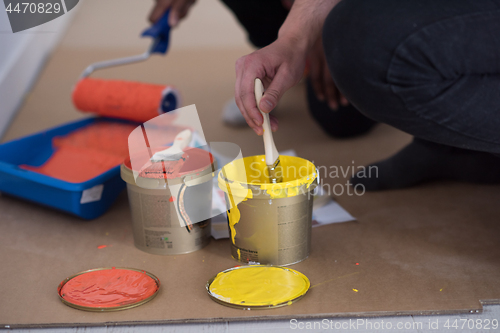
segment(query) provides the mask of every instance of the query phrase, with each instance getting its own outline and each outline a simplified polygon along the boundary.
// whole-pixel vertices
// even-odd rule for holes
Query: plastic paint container
[[[288,268],[276,266],[256,265],[241,266],[223,271],[208,281],[206,288],[209,295],[213,300],[223,305],[235,308],[248,310],[253,309],[267,309],[280,307],[290,305],[304,297],[310,287],[309,279],[301,273],[295,270]]]
[[[280,156],[283,169],[283,182],[274,184],[269,182],[264,154],[236,160],[224,166],[218,176],[219,187],[225,192],[226,202],[229,207],[227,211],[231,242],[231,253],[233,258],[241,262],[252,262],[269,265],[277,265],[284,266],[299,262],[307,258],[310,252],[312,219],[313,191],[318,183],[318,173],[313,163],[301,158],[289,156]]]
[[[148,178],[137,176],[138,172],[132,170],[132,162],[128,159],[121,165],[121,177],[127,184],[127,189],[132,217],[132,222],[134,241],[136,247],[141,250],[152,254],[167,255],[174,255],[194,252],[204,247],[209,243],[211,235],[212,183],[215,169],[215,162],[210,152],[197,148],[190,148],[186,151],[188,158],[174,178],[162,179]],[[152,154],[167,147],[162,147],[151,151],[133,155],[135,165],[136,160],[143,160],[142,165],[146,164]]]

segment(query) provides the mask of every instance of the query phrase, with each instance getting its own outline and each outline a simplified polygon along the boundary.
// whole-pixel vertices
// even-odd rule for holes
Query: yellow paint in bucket
[[[309,255],[312,212],[312,190],[317,186],[317,171],[313,163],[299,157],[287,156],[280,156],[283,173],[283,183],[270,183],[267,171],[267,166],[263,155],[248,157],[234,161],[224,167],[219,174],[218,180],[220,188],[225,192],[228,206],[228,220],[231,236],[233,257],[239,261],[246,262],[254,261],[262,264],[283,265],[291,264],[305,259]]]
[[[288,305],[304,296],[310,287],[310,283],[307,277],[301,273],[295,270],[287,268],[275,266],[253,265],[239,267],[227,270],[220,273],[207,284],[207,290],[213,299],[225,305],[246,308],[270,308]]]
[[[229,180],[230,189],[235,197],[241,197],[252,198],[253,194],[248,185],[260,187],[261,192],[267,192],[271,198],[280,198],[293,196],[297,194],[301,188],[307,188],[317,180],[317,171],[313,163],[307,160],[298,157],[290,156],[280,156],[283,169],[283,182],[279,183],[271,183],[269,177],[264,155],[258,155],[243,158],[227,164],[219,175],[219,185],[222,190],[227,191],[227,187],[225,179]]]

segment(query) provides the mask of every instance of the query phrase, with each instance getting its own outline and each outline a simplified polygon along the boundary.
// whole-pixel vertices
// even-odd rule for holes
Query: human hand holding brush
[[[299,52],[295,53],[290,50],[294,44],[287,41],[279,40],[269,46],[255,52],[240,59],[236,62],[236,81],[235,100],[247,123],[259,136],[264,133],[262,127],[264,121],[259,109],[266,114],[272,111],[284,92],[300,81],[305,65],[305,53]],[[254,82],[255,78],[259,78],[264,86],[265,92],[261,99],[258,108],[257,106],[254,91]],[[272,131],[278,130],[278,121],[274,116],[270,116],[270,123]]]
[[[265,92],[259,104],[260,110],[266,113],[271,112],[286,91],[299,82],[304,70],[307,56],[312,47],[319,37],[327,15],[340,0],[296,0],[293,5],[287,18],[280,29],[277,40],[268,46],[254,52],[237,60],[236,67],[235,101],[248,124],[257,134],[262,135],[263,131],[262,127],[263,119],[256,104],[254,94],[254,78],[260,78],[264,84]],[[271,127],[273,131],[277,131],[278,125],[276,118],[271,116]]]

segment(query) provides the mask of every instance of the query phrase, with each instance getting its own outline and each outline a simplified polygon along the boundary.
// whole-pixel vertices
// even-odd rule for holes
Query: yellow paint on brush
[[[304,295],[310,287],[310,283],[307,277],[301,273],[292,269],[283,267],[256,265],[240,267],[222,272],[217,275],[209,287],[209,292],[216,298],[224,302],[245,306],[273,306],[281,304],[286,304],[290,305],[292,301]]]

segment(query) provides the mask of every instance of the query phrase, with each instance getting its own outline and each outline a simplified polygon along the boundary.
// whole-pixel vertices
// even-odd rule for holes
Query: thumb
[[[149,17],[150,22],[154,24],[155,23],[161,18],[165,12],[171,5],[172,0],[157,0],[157,1]]]
[[[293,80],[290,80],[288,75],[278,72],[269,86],[265,91],[263,96],[259,104],[259,106],[262,111],[267,113],[271,111],[275,108],[285,91],[293,86]]]

